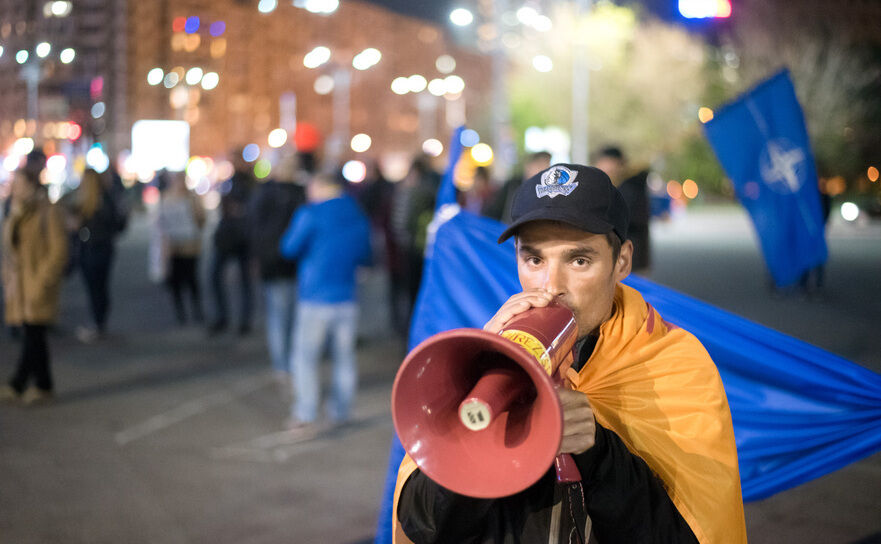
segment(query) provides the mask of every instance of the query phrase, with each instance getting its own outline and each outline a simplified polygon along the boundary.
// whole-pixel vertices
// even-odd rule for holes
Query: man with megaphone
[[[554,542],[640,543],[657,542],[743,543],[746,537],[736,449],[728,403],[716,368],[703,346],[689,333],[664,321],[637,291],[620,283],[631,272],[632,244],[627,239],[628,210],[623,198],[602,170],[579,165],[556,164],[523,183],[515,194],[511,223],[498,242],[514,236],[519,278],[523,291],[510,297],[481,330],[461,329],[441,333],[417,346],[404,361],[393,388],[392,409],[397,432],[407,452],[399,472],[393,510],[395,542],[507,543]]]

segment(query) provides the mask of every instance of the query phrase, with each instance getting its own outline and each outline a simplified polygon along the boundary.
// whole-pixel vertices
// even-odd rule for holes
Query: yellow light
[[[870,182],[874,182],[878,181],[879,177],[879,169],[874,166],[870,166],[867,172],[867,176]]]
[[[470,149],[472,158],[478,165],[483,166],[489,165],[493,160],[493,150],[487,143],[479,143]]]
[[[211,42],[210,49],[210,54],[212,58],[219,58],[225,55],[227,47],[227,42],[225,38],[216,38]]]
[[[699,190],[698,186],[696,182],[690,179],[686,179],[682,185],[682,192],[684,196],[690,199],[694,199],[698,194]]]
[[[184,50],[187,52],[192,52],[196,50],[200,45],[201,41],[200,35],[196,33],[191,34],[187,34],[185,39],[184,46]]]
[[[706,123],[713,119],[714,115],[713,110],[707,107],[700,107],[698,111],[698,116],[701,123]]]

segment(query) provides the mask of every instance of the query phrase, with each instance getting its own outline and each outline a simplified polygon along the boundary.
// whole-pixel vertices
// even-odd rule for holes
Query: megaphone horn
[[[560,366],[571,350],[576,338],[577,329],[572,311],[555,301],[546,307],[530,309],[514,318],[499,335],[469,327],[440,333],[425,340],[410,352],[399,369],[392,391],[392,413],[397,433],[406,451],[423,472],[437,483],[460,494],[484,498],[506,496],[526,489],[541,477],[556,459],[559,481],[576,481],[581,478],[569,456],[557,456],[562,436],[563,415],[555,388],[561,381]]]

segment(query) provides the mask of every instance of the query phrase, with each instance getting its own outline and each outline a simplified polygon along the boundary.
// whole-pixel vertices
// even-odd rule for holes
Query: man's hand
[[[583,393],[565,387],[561,387],[556,390],[562,406],[564,418],[562,442],[560,448],[560,453],[580,454],[592,447],[595,443],[596,429],[594,414],[587,398]]]
[[[484,326],[483,330],[493,333],[498,333],[504,330],[506,324],[514,317],[533,307],[545,307],[553,300],[554,296],[550,293],[546,291],[536,289],[522,292],[514,295],[507,300],[490,320]]]

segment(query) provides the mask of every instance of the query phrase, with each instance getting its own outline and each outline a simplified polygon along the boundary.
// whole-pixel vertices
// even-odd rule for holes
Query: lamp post
[[[590,80],[587,45],[576,39],[573,49],[573,59],[571,89],[571,158],[574,163],[587,164],[589,160],[589,102]],[[577,10],[576,15],[580,20],[590,14],[592,0],[577,0],[576,4]]]

